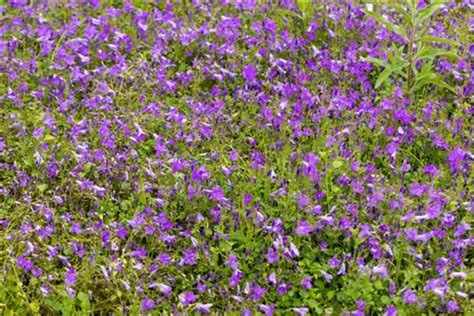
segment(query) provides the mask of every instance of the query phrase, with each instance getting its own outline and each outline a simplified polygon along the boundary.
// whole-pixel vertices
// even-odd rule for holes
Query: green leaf
[[[37,314],[38,313],[40,309],[40,305],[38,301],[34,301],[29,304],[29,306],[30,310],[35,314]]]
[[[414,4],[411,0],[406,0],[405,2],[408,8],[410,13],[416,12],[416,8]]]
[[[398,13],[402,14],[408,23],[409,22],[411,25],[411,21],[409,11],[405,10],[405,7],[397,3],[389,3],[391,2],[387,3],[388,6],[395,9]]]
[[[90,303],[88,298],[86,294],[82,292],[80,292],[77,297],[80,303],[80,304],[82,311],[82,312],[86,312],[90,311]]]
[[[84,169],[84,173],[87,174],[91,171],[94,166],[95,168],[95,164],[94,164],[90,162],[89,162],[85,164]]]
[[[297,5],[299,10],[302,12],[303,16],[311,16],[313,12],[313,9],[311,0],[297,0]]]
[[[364,60],[368,61],[376,65],[380,66],[385,67],[387,66],[387,62],[381,59],[370,57],[365,57]]]
[[[398,59],[402,61],[403,59],[403,55],[404,47],[402,46],[400,46],[395,48],[395,55]]]
[[[396,48],[393,50],[395,54],[393,58],[391,59],[394,60],[390,63],[395,64],[400,64],[405,62],[405,58],[403,56],[403,51],[404,47],[402,46],[398,47],[394,47]],[[408,66],[408,63],[407,64]]]
[[[387,66],[384,70],[380,75],[377,80],[375,84],[375,88],[377,88],[382,84],[386,82],[391,74],[400,70],[407,66],[408,64],[407,62],[403,62],[398,64],[392,65]]]
[[[55,140],[55,137],[49,134],[47,134],[44,138],[45,143],[46,142],[53,141]]]
[[[61,314],[64,315],[72,315],[72,314],[74,310],[75,303],[73,299],[71,299],[65,290],[60,293],[61,297],[62,295]]]
[[[446,89],[454,93],[455,93],[455,89],[450,86],[443,80],[437,77],[433,74],[433,76],[426,77],[419,80],[414,87],[415,90],[420,88],[426,85],[430,84],[434,84]]]
[[[418,38],[414,41],[416,42],[420,42],[431,43],[436,42],[441,43],[445,43],[454,46],[458,46],[461,44],[457,42],[456,41],[445,38],[438,37],[434,36],[424,36],[419,38]]]
[[[420,79],[425,77],[430,76],[433,74],[432,71],[432,62],[428,62],[424,63],[421,69],[416,78],[416,81],[420,80]]]
[[[335,160],[334,162],[333,160],[332,166],[336,169],[337,169],[343,166],[343,162],[340,160]]]
[[[48,184],[44,183],[40,184],[39,185],[38,183],[37,188],[42,194],[48,187]]]
[[[385,26],[388,29],[400,35],[406,39],[407,35],[404,29],[394,24],[387,19],[381,15],[377,13],[372,11],[364,10],[366,14]]]
[[[440,56],[444,56],[456,59],[459,57],[454,53],[443,49],[431,49],[427,47],[426,47],[422,49],[416,54],[415,59],[416,61],[428,58],[432,58]]]
[[[440,6],[444,4],[444,0],[436,0],[434,1],[436,2],[426,6],[425,8],[418,12],[417,16],[415,20],[417,22],[414,24],[418,25],[431,16],[438,10]]]
[[[390,298],[391,297],[386,296],[382,296],[381,298],[381,302],[386,305],[389,305],[391,301]]]
[[[389,61],[389,64],[396,64],[397,62],[394,55],[393,56],[392,50],[387,50],[386,53],[387,56]]]
[[[53,310],[53,311],[58,312],[61,310],[61,303],[57,300],[52,298],[48,298],[45,300],[46,306],[47,306]]]
[[[330,300],[334,297],[335,293],[335,291],[333,290],[331,290],[326,293],[329,300]]]

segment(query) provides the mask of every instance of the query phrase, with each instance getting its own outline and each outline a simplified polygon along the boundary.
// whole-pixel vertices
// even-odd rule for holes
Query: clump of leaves
[[[396,75],[401,76],[405,81],[405,89],[407,93],[412,94],[426,85],[434,84],[455,93],[454,89],[448,84],[444,80],[434,69],[434,60],[436,57],[443,56],[456,60],[458,57],[455,52],[445,49],[437,47],[436,44],[442,43],[454,46],[460,45],[455,41],[445,38],[429,35],[428,31],[429,29],[427,20],[436,13],[445,2],[438,0],[422,9],[418,9],[413,1],[407,0],[404,5],[397,3],[386,3],[389,8],[394,10],[403,17],[399,24],[392,22],[381,13],[366,9],[364,12],[369,16],[385,26],[389,30],[401,36],[406,44],[402,45],[393,45],[393,51],[387,51],[388,60],[369,57],[365,59],[384,69],[380,74],[375,84],[375,89],[384,84],[390,84],[390,78]],[[423,61],[423,65],[419,71],[416,65]]]

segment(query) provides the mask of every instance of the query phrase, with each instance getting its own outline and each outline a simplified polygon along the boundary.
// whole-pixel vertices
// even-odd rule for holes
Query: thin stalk
[[[416,15],[414,11],[411,12],[412,20],[412,25],[408,40],[408,49],[407,54],[409,65],[408,64],[407,77],[407,90],[411,93],[413,86],[413,78],[414,56],[414,52],[413,48],[415,40],[416,30],[416,26],[415,22],[416,18]]]

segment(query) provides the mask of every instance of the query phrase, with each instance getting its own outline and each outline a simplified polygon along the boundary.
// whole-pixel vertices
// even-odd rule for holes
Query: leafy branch
[[[386,3],[387,6],[393,9],[403,16],[400,24],[393,23],[389,19],[377,12],[368,10],[364,11],[367,15],[381,24],[386,28],[402,37],[406,44],[399,46],[394,45],[394,54],[387,52],[388,57],[388,61],[381,59],[368,57],[366,59],[375,65],[384,68],[375,83],[375,88],[379,87],[383,84],[389,83],[392,75],[397,74],[404,78],[406,83],[405,89],[410,95],[424,86],[430,84],[434,84],[455,93],[453,88],[448,85],[441,76],[434,71],[434,59],[440,56],[444,56],[454,60],[458,58],[455,52],[440,48],[435,47],[436,43],[448,44],[452,46],[459,46],[457,42],[447,39],[429,35],[427,32],[426,21],[444,4],[445,0],[437,0],[419,11],[411,0],[405,0],[405,6],[397,3]],[[419,72],[416,65],[421,61],[425,62]]]

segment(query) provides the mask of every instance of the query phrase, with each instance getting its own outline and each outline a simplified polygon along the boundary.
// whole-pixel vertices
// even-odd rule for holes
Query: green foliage
[[[452,46],[459,46],[457,42],[449,39],[427,35],[428,29],[424,24],[445,2],[439,0],[418,11],[415,6],[410,0],[406,0],[405,6],[395,3],[385,3],[389,8],[394,9],[403,16],[402,20],[397,24],[390,21],[380,13],[367,10],[364,11],[367,15],[383,25],[389,30],[396,33],[401,36],[406,45],[400,46],[393,44],[387,52],[388,57],[388,61],[381,59],[367,57],[366,59],[379,67],[385,68],[380,74],[376,81],[375,88],[379,88],[382,85],[390,85],[392,81],[393,75],[398,75],[406,79],[405,90],[410,94],[415,93],[426,85],[432,84],[448,90],[454,93],[454,89],[448,84],[444,80],[442,76],[436,72],[432,66],[436,57],[447,57],[453,60],[458,58],[457,54],[453,51],[448,50],[434,46],[437,44],[448,44]],[[420,72],[418,71],[417,66],[420,62],[424,63]],[[392,49],[393,53],[389,50]]]
[[[449,236],[424,242],[406,241],[404,230],[416,227],[420,233],[437,228],[442,218],[418,222],[400,219],[412,209],[421,214],[428,203],[407,193],[409,184],[417,181],[431,186],[426,195],[441,191],[439,199],[448,201],[443,211],[473,225],[472,217],[464,203],[472,194],[472,174],[465,177],[450,173],[446,150],[434,145],[434,132],[451,145],[469,144],[471,104],[467,98],[444,104],[445,92],[455,93],[451,83],[435,70],[440,59],[457,59],[457,51],[440,48],[448,45],[461,51],[461,41],[429,35],[430,19],[441,8],[439,2],[417,11],[412,2],[388,4],[403,20],[395,22],[381,14],[368,11],[369,16],[404,40],[404,44],[382,42],[375,52],[387,54],[382,58],[366,57],[375,67],[355,75],[366,43],[377,45],[369,31],[363,37],[359,28],[348,29],[346,18],[354,16],[352,3],[297,1],[291,10],[274,4],[265,11],[240,11],[232,5],[195,9],[188,0],[181,5],[172,2],[178,27],[160,21],[170,18],[166,13],[149,13],[150,29],[169,41],[158,62],[151,52],[151,40],[140,38],[136,25],[141,10],[166,9],[166,2],[132,0],[138,11],[111,19],[105,9],[53,7],[43,15],[59,30],[74,16],[83,21],[72,37],[82,37],[84,25],[109,20],[110,30],[129,35],[137,48],[130,53],[120,50],[128,68],[121,76],[109,78],[107,61],[92,60],[83,70],[94,78],[83,90],[95,91],[97,82],[105,81],[115,93],[112,110],[88,111],[83,104],[83,93],[80,89],[67,113],[58,112],[59,100],[39,78],[62,74],[72,91],[71,75],[53,62],[57,56],[69,52],[67,35],[56,36],[51,57],[38,59],[38,72],[19,72],[22,77],[12,82],[0,70],[0,98],[9,93],[7,87],[25,81],[31,89],[21,97],[24,104],[17,106],[7,97],[0,106],[0,135],[7,145],[0,162],[10,167],[0,170],[0,188],[9,194],[0,196],[0,220],[10,220],[0,228],[0,315],[83,315],[120,314],[141,315],[140,302],[144,296],[163,299],[155,284],[172,282],[173,292],[152,312],[157,315],[180,313],[198,314],[193,303],[187,310],[181,305],[179,293],[194,290],[201,303],[212,302],[215,314],[240,315],[241,308],[257,309],[260,304],[277,303],[277,315],[293,315],[295,307],[306,306],[310,315],[343,315],[358,308],[358,300],[365,300],[367,315],[382,315],[390,305],[396,306],[400,315],[434,314],[446,301],[422,290],[428,279],[438,277],[436,261],[451,254],[455,226],[444,229]],[[212,30],[200,43],[180,44],[181,36],[205,23],[211,30],[231,17],[240,19],[240,38],[233,43],[234,54],[220,53],[207,48],[228,43]],[[417,120],[402,124],[392,116],[396,110],[381,110],[377,105],[393,92],[392,82],[400,83],[415,97],[404,109]],[[165,70],[168,77],[175,79],[178,71],[196,75],[189,86],[180,85],[171,93],[158,93],[160,82],[155,77],[160,63],[176,63]],[[456,291],[468,292],[474,282],[474,259],[469,251],[462,259],[468,273],[466,281],[451,279],[448,299],[456,298]],[[281,256],[277,263],[269,264],[264,253],[280,239],[297,247],[301,255],[292,259]],[[259,69],[263,87],[259,93],[251,89],[241,92],[246,83],[239,77],[240,65],[252,62]],[[202,185],[191,181],[191,167],[172,173],[172,159],[179,157],[195,166],[206,166],[212,177]],[[57,257],[48,259],[48,246],[61,246],[60,254],[78,271],[73,295],[68,294],[64,281],[65,264]],[[234,301],[234,295],[242,295],[247,281],[268,287],[268,294],[258,303],[245,296],[243,302]],[[29,258],[44,271],[37,279],[17,266],[15,259],[27,251],[33,245]],[[324,216],[333,216],[334,222],[306,236],[294,234],[298,222],[305,219],[314,228]],[[109,119],[118,148],[110,151],[101,145],[98,127]],[[190,99],[209,105],[221,99],[226,107],[217,114],[200,113],[186,103]],[[229,255],[237,255],[244,280],[235,288],[228,287],[232,269],[228,264]],[[401,298],[405,287],[411,288],[427,301],[427,309],[405,304]],[[179,266],[182,251],[199,243],[198,265]],[[207,190],[219,184],[232,205],[228,207],[206,198]],[[35,127],[42,126],[47,109],[57,120],[38,140],[30,136]],[[90,179],[95,185],[109,189],[104,197],[78,188],[77,179]],[[264,24],[264,19],[274,20],[277,30],[274,39],[268,31],[256,36],[252,23]],[[319,159],[313,179],[302,173],[307,153],[312,153]],[[175,225],[168,231],[151,230],[159,213],[166,214]],[[272,271],[291,288],[284,296],[266,281]],[[181,135],[198,136],[200,123],[212,126],[214,137],[189,141]],[[170,253],[174,263],[150,273],[159,253]],[[137,123],[149,136],[138,144],[122,132],[129,128],[134,134]],[[43,210],[51,209],[55,233],[43,239],[38,232],[49,225]],[[166,141],[170,155],[156,157],[156,134]],[[154,211],[138,229],[129,224],[149,206]],[[267,160],[261,169],[251,167],[250,155],[258,150]],[[344,259],[347,270],[344,275],[327,264],[333,256]],[[280,125],[265,119],[259,97],[268,97],[266,104]],[[369,272],[377,264],[387,264],[389,277],[383,279]],[[58,177],[47,177],[44,165],[53,160],[59,163]],[[111,50],[110,41],[92,42],[90,52]],[[172,122],[166,115],[172,108],[187,118],[185,123]],[[426,165],[435,164],[441,173],[435,178],[423,172]],[[45,88],[45,99],[32,101],[29,92]],[[436,103],[431,119],[425,119],[424,108],[428,101]],[[399,140],[397,155],[385,154],[389,142]],[[188,199],[188,184],[199,186],[201,195]],[[385,255],[375,261],[371,246],[377,242]],[[222,207],[220,222],[214,220],[209,212],[217,205]],[[371,237],[359,237],[364,222],[372,226]],[[139,260],[132,255],[140,246],[148,249],[148,255]],[[468,316],[474,311],[468,299],[458,299]],[[231,79],[217,80],[209,73],[232,72]],[[298,198],[303,193],[312,200],[306,208],[299,207]],[[384,197],[377,206],[369,206],[367,200],[378,193]],[[87,250],[83,258],[77,254],[71,243],[80,243]],[[72,137],[73,131],[84,121],[89,124],[85,132]],[[73,221],[82,224],[83,234],[70,233]],[[256,50],[274,45],[270,55],[259,57]],[[304,276],[312,277],[312,288],[306,289],[300,285]],[[127,2],[112,0],[101,4],[124,8]],[[129,230],[124,240],[118,237],[118,223]],[[281,233],[269,231],[275,219],[281,222]],[[171,247],[160,238],[166,234],[177,238]],[[47,297],[38,289],[41,284],[51,285],[51,292]],[[19,185],[20,171],[31,177],[25,186]],[[12,10],[6,15],[27,19],[25,12]],[[30,58],[27,50],[18,49],[16,59]],[[195,286],[202,281],[209,289],[198,294]],[[352,189],[351,184],[362,182],[362,195]],[[150,113],[145,108],[156,102],[159,113]],[[392,210],[390,202],[402,200],[404,206]],[[373,81],[378,92],[360,87]],[[225,95],[209,98],[217,86]],[[284,95],[280,90],[294,90],[283,105]],[[104,160],[94,159],[98,148],[104,152]],[[240,157],[231,161],[229,151],[236,149]],[[243,203],[245,193],[254,197],[248,206]],[[343,229],[343,219],[351,218],[351,228]],[[396,285],[395,294],[389,294],[389,279]],[[307,28],[313,23],[317,26],[311,39]],[[330,67],[343,64],[343,70],[336,74]],[[313,206],[320,205],[322,215],[313,214]],[[465,24],[459,38],[469,38]],[[465,122],[455,133],[453,126],[460,120]],[[321,272],[330,273],[334,280],[326,281]],[[310,130],[309,136],[296,136],[301,130]],[[105,246],[103,240],[106,230],[111,241]],[[408,172],[399,172],[405,163],[411,167]],[[350,204],[356,206],[355,215],[349,213]],[[352,169],[352,162],[360,163],[360,169]],[[145,63],[154,71],[138,68]],[[351,47],[356,47],[353,58],[349,58]],[[37,152],[46,162],[37,163]],[[22,46],[27,41],[16,33]],[[233,171],[225,176],[223,166]],[[357,24],[366,23],[360,14]],[[429,91],[434,85],[444,90]],[[86,147],[90,157],[80,153]],[[328,135],[337,141],[327,143]],[[313,198],[319,190],[324,196]],[[109,268],[107,277],[101,267]]]

